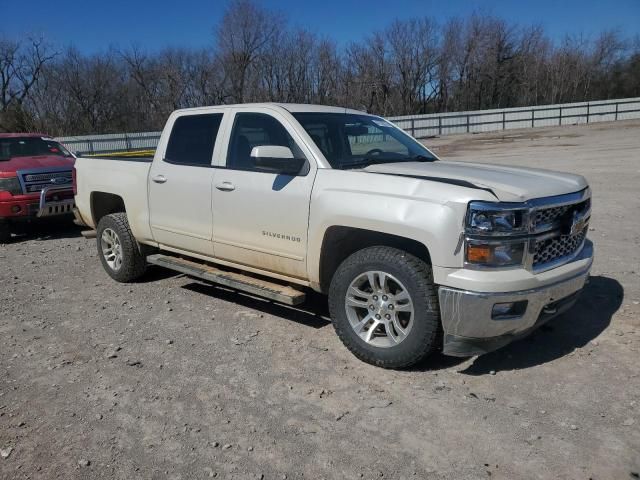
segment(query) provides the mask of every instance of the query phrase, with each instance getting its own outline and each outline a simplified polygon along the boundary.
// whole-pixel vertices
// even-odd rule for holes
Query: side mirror
[[[302,158],[295,158],[290,148],[284,146],[266,145],[253,147],[250,155],[256,168],[262,171],[286,175],[298,175],[301,171],[305,164],[306,160]]]

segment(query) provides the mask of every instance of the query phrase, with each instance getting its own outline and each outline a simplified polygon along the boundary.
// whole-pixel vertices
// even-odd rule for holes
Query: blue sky
[[[371,31],[382,28],[395,18],[403,19],[428,15],[443,23],[450,16],[464,16],[474,11],[487,12],[519,24],[541,24],[553,38],[560,39],[566,34],[591,36],[604,29],[617,28],[626,36],[640,35],[640,0],[419,0],[370,0],[366,1],[346,0],[263,0],[257,2],[286,14],[291,24],[308,28],[319,35],[332,38],[343,44],[362,38]],[[123,47],[135,44],[149,50],[157,50],[167,46],[199,47],[210,45],[213,41],[212,32],[227,4],[227,0],[158,0],[154,1],[92,0],[34,0],[24,3],[13,0],[0,0],[0,35],[16,36],[29,33],[44,34],[49,41],[58,46],[74,44],[84,52],[100,51],[112,45]]]

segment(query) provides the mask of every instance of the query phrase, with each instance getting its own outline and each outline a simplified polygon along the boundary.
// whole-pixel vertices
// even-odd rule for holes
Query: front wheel
[[[340,265],[332,280],[329,293],[329,304],[333,325],[339,337],[348,349],[364,362],[385,368],[404,368],[419,362],[434,350],[440,323],[437,291],[434,285],[430,266],[418,258],[403,251],[389,247],[370,247],[354,253]]]
[[[103,217],[98,224],[96,237],[99,256],[102,264],[107,273],[116,281],[125,283],[134,281],[143,275],[146,270],[146,259],[141,253],[129,226],[126,213],[114,213]]]

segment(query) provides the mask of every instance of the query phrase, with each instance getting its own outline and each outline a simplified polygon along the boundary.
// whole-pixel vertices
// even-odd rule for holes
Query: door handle
[[[217,184],[216,187],[218,190],[225,191],[231,191],[235,190],[235,187],[231,182],[225,181],[224,182]]]
[[[152,180],[153,182],[161,184],[165,183],[167,180],[167,178],[163,175],[158,175],[152,178]]]

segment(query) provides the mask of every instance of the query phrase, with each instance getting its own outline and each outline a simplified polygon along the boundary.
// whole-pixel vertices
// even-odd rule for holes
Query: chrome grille
[[[566,206],[554,207],[545,209],[537,211],[535,215],[535,222],[536,226],[539,225],[554,222],[565,214],[572,206],[570,205],[564,205]]]
[[[533,262],[533,268],[539,267],[554,261],[571,255],[577,252],[584,242],[588,228],[585,227],[581,232],[575,235],[561,235],[553,238],[540,241],[535,244],[535,250]]]
[[[43,188],[55,185],[64,185],[69,184],[70,189],[72,185],[72,170],[67,168],[50,171],[18,171],[19,177],[24,193],[33,193],[40,192]]]
[[[545,226],[551,228],[557,223],[561,221],[566,217],[568,213],[575,211],[581,212],[589,209],[590,205],[590,198],[582,202],[568,205],[563,205],[555,207],[537,209],[534,214],[534,229],[539,230],[544,229]]]

